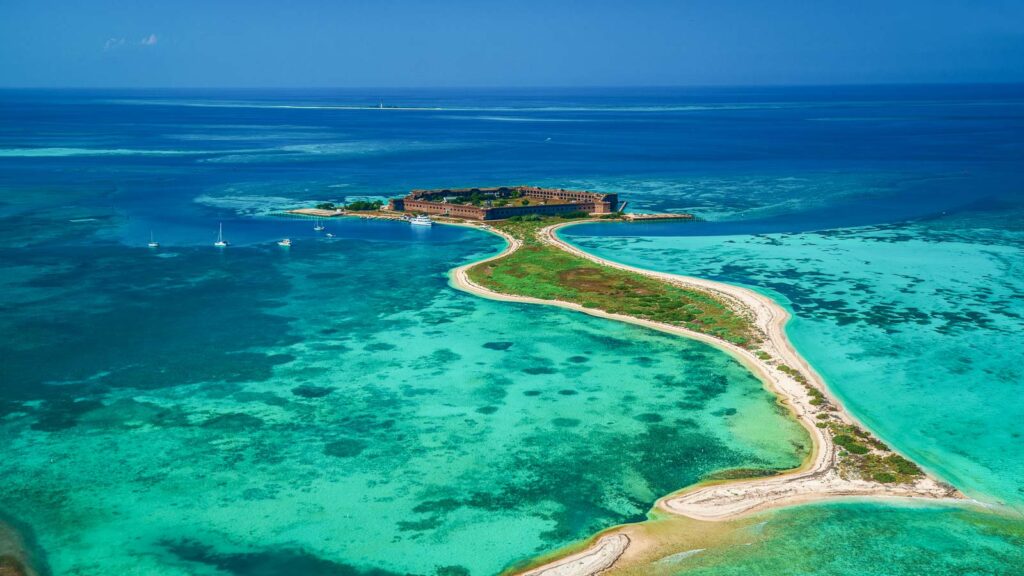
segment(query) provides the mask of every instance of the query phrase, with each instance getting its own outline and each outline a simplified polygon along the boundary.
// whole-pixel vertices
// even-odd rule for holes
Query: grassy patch
[[[711,481],[745,479],[774,476],[779,474],[779,470],[754,468],[736,468],[713,473],[705,476],[702,480]]]
[[[883,483],[908,483],[923,475],[923,472],[917,465],[898,454],[893,453],[889,447],[872,436],[858,426],[828,421],[827,426],[832,434],[834,442],[845,451],[841,465],[841,470],[849,474]]]
[[[556,217],[537,220],[522,219],[498,222],[491,225],[522,241],[522,248],[500,259],[477,265],[469,270],[469,277],[476,283],[498,292],[547,300],[560,300],[611,313],[623,314],[683,327],[747,347],[755,347],[761,338],[751,323],[713,295],[702,291],[681,288],[646,276],[597,264],[541,242],[536,235],[542,227],[561,220]]]

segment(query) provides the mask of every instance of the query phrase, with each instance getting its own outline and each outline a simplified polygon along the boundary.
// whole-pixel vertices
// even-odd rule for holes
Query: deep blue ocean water
[[[531,183],[617,192],[633,211],[693,211],[707,223],[584,226],[572,230],[572,239],[613,258],[762,287],[795,309],[794,340],[857,413],[895,444],[978,497],[1015,503],[1020,463],[1020,377],[1014,369],[1020,320],[1020,217],[1024,203],[1024,86],[542,91],[0,91],[0,309],[0,431],[5,447],[0,513],[25,533],[53,573],[253,574],[257,572],[487,574],[623,521],[637,520],[657,497],[725,467],[792,467],[803,454],[803,438],[743,368],[708,348],[568,313],[482,301],[447,289],[444,270],[497,250],[499,242],[481,233],[438,226],[424,233],[396,223],[349,220],[329,224],[335,240],[315,234],[308,221],[274,216],[283,209],[318,202],[393,197],[413,188]],[[872,541],[871,518],[905,549],[925,542],[916,526],[927,526],[933,573],[969,564],[980,572],[1009,573],[1022,528],[982,516],[867,507],[854,510],[823,507],[772,515],[766,566],[796,542],[822,553],[844,537],[877,564],[886,561]],[[919,395],[949,392],[947,373],[982,385],[966,401],[925,403],[937,425],[921,427]],[[933,363],[935,345],[954,366],[936,363],[925,390],[906,357]],[[948,320],[916,339],[911,308]],[[223,254],[211,248],[220,222],[233,245]],[[863,375],[880,370],[899,375],[890,389]],[[752,559],[725,554],[714,565],[743,569]],[[973,334],[994,344],[964,351]],[[296,242],[287,253],[272,243],[286,235]],[[971,316],[949,316],[965,300]],[[151,231],[163,247],[145,249]],[[958,539],[939,547],[944,530]],[[823,538],[801,539],[816,526]]]

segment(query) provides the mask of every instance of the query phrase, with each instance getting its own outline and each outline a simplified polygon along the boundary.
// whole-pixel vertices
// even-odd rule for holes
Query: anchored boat
[[[214,247],[223,248],[229,245],[224,239],[223,236],[223,225],[224,224],[220,223],[217,241],[214,243]]]

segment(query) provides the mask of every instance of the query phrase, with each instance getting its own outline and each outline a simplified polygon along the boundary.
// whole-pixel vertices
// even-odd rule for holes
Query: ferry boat
[[[161,245],[157,242],[156,243],[152,230],[151,233],[151,238],[149,242],[148,243],[148,247],[151,248],[157,248]]]
[[[416,226],[432,226],[432,220],[426,215],[417,215],[409,220],[410,224]]]
[[[282,247],[286,247],[286,248],[291,246],[291,241],[288,237],[277,242],[278,245]]]
[[[222,223],[220,223],[217,241],[214,243],[214,247],[223,248],[229,245],[223,238],[223,227]]]

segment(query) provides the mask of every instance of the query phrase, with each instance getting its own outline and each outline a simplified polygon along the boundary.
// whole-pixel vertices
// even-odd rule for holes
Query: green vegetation
[[[899,455],[891,452],[889,447],[869,434],[858,426],[834,422],[827,422],[835,443],[846,451],[841,464],[841,471],[847,474],[852,473],[859,477],[873,480],[884,483],[908,483],[923,475],[923,471],[914,463]]]
[[[542,242],[537,238],[537,232],[546,225],[559,222],[561,218],[542,218],[536,215],[525,215],[492,224],[497,228],[522,241],[523,247],[508,256],[475,266],[469,270],[469,276],[476,283],[498,292],[575,303],[590,308],[671,324],[714,336],[742,346],[755,347],[761,338],[752,325],[723,302],[706,292],[682,288],[645,276],[594,263]]]
[[[911,482],[923,473],[915,464],[896,454],[892,453],[890,448],[858,426],[845,424],[832,420],[828,412],[822,411],[815,417],[822,421],[815,424],[817,428],[829,430],[836,445],[841,448],[841,471],[885,483],[902,483]],[[803,385],[811,398],[809,403],[816,406],[824,406],[824,410],[834,410],[822,392],[810,384],[800,372],[786,365],[779,364],[777,368]]]
[[[350,203],[345,206],[346,209],[352,211],[368,211],[379,210],[383,205],[382,201],[377,200],[373,201],[355,201]]]
[[[562,219],[574,219],[585,218],[589,217],[589,213],[585,211],[573,211],[568,213],[559,214],[558,217]]]
[[[810,405],[830,407],[828,401],[819,389],[810,384],[801,372],[786,365],[781,364],[777,366],[780,371],[790,376],[795,380],[804,386],[811,398]]]
[[[850,436],[843,434],[834,436],[833,440],[835,444],[843,448],[853,454],[866,454],[869,452],[869,448],[861,444],[857,443],[855,439]]]
[[[467,196],[457,196],[448,201],[452,204],[471,204],[475,206],[480,206],[484,201],[494,199],[494,194],[485,194],[479,191],[474,191]]]
[[[771,354],[757,349],[763,337],[749,321],[711,294],[702,291],[684,288],[642,275],[594,263],[541,241],[537,233],[544,227],[575,216],[569,213],[556,218],[530,214],[492,223],[494,227],[521,241],[523,246],[511,254],[471,267],[467,273],[473,282],[500,293],[567,302],[616,314],[621,314],[683,327],[752,349],[760,360],[771,360]],[[784,364],[776,367],[805,387],[812,405],[821,407],[815,427],[828,430],[840,451],[840,473],[886,483],[907,483],[924,474],[915,464],[892,452],[890,448],[858,426],[841,423],[830,414],[835,409],[821,391],[810,383],[800,371]],[[757,476],[757,470],[722,471],[708,479]]]
[[[780,470],[753,468],[737,468],[713,473],[704,477],[703,480],[707,481],[730,480],[745,479],[774,476],[779,474]]]
[[[327,203],[321,203],[316,205],[316,208],[322,210],[333,210],[337,209],[335,204],[330,202],[325,202]]]

